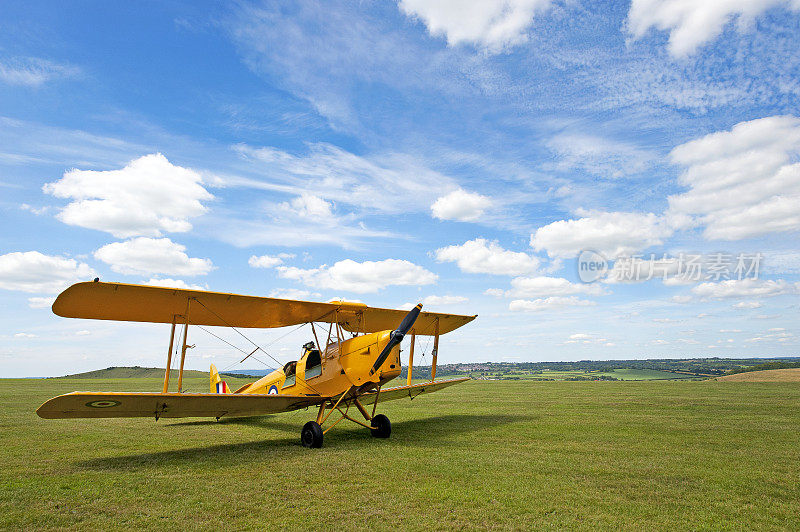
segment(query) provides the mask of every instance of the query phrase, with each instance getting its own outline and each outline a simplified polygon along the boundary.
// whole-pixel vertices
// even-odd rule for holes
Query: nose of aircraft
[[[396,330],[391,332],[389,340],[387,344],[376,359],[370,371],[370,376],[374,374],[385,361],[394,347],[398,345],[413,326],[420,313],[422,308],[422,303],[416,305],[404,318]]]

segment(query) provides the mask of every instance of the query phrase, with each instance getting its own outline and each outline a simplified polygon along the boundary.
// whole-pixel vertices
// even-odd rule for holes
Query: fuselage
[[[239,388],[235,393],[252,394],[270,394],[334,396],[349,390],[352,386],[367,388],[381,385],[399,376],[401,371],[400,352],[399,345],[393,348],[383,364],[370,376],[370,371],[376,359],[388,342],[391,330],[361,335],[344,341],[330,343],[322,353],[315,348],[305,349],[301,358],[295,363],[289,363],[254,382]]]

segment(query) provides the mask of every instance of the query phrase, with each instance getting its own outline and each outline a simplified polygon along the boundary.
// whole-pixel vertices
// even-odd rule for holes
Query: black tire
[[[323,432],[320,425],[314,421],[310,421],[305,424],[301,432],[301,442],[304,447],[309,448],[321,448],[323,444]]]
[[[377,414],[371,421],[371,426],[374,427],[370,432],[373,437],[380,438],[389,438],[391,433],[391,424],[388,417],[383,414]]]

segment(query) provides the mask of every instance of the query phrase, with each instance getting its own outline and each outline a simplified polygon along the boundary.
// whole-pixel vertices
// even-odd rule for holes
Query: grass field
[[[786,369],[780,369],[745,372],[716,378],[718,380],[736,382],[800,382],[800,368],[788,368]]]
[[[571,529],[800,529],[800,388],[794,383],[753,383],[705,381],[589,382],[472,381],[417,400],[388,403],[382,410],[393,420],[392,438],[385,440],[370,439],[365,429],[345,425],[328,433],[323,450],[307,450],[299,445],[299,429],[314,414],[303,411],[285,415],[218,422],[203,420],[41,420],[33,413],[42,401],[56,394],[74,390],[158,390],[158,379],[54,380],[0,380],[3,477],[0,481],[0,529],[166,529],[402,529],[419,530],[465,528],[529,529],[536,527]],[[191,379],[189,390],[206,391],[207,379]]]
[[[490,379],[499,380],[566,380],[578,378],[588,379],[600,377],[611,377],[618,380],[669,380],[698,379],[698,376],[651,369],[619,368],[609,371],[555,370],[506,372],[490,373],[485,376]]]

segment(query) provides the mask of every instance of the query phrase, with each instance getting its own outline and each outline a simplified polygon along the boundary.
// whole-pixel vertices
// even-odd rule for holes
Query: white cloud
[[[628,177],[638,174],[650,167],[655,158],[655,154],[626,143],[585,134],[562,134],[555,137],[548,142],[548,147],[558,155],[560,160],[556,167],[562,169],[569,169],[578,168],[594,175],[612,179]]]
[[[39,309],[46,308],[50,308],[55,301],[55,297],[32,297],[28,299],[28,304],[30,308]]]
[[[571,340],[587,340],[592,338],[592,336],[588,334],[584,333],[576,333],[569,336],[570,341]]]
[[[33,87],[38,87],[53,79],[74,77],[80,73],[80,69],[74,66],[58,64],[45,59],[29,57],[16,57],[0,60],[0,80],[6,84]]]
[[[467,302],[468,298],[461,296],[440,296],[432,295],[426,297],[421,301],[424,307],[428,310],[454,305]],[[402,310],[410,310],[416,306],[416,303],[408,302],[397,307]]]
[[[575,257],[583,250],[591,250],[599,252],[608,258],[612,258],[622,255],[628,255],[652,246],[662,244],[662,239],[671,236],[673,230],[660,218],[653,213],[613,212],[578,213],[586,215],[582,218],[557,221],[537,229],[531,237],[531,246],[537,251],[545,250],[550,257],[567,258]]]
[[[187,283],[184,281],[179,279],[163,278],[152,278],[147,281],[143,281],[143,284],[151,286],[192,290],[208,290],[208,286]]]
[[[497,241],[489,241],[482,238],[478,238],[459,245],[453,245],[438,249],[434,252],[437,262],[455,262],[462,271],[468,273],[486,273],[496,275],[521,275],[535,271],[539,265],[539,259],[526,253],[509,251],[501,247]]]
[[[69,258],[45,255],[36,251],[14,252],[0,256],[0,289],[21,291],[25,292],[56,293],[61,291],[69,285],[79,281],[88,281],[95,276],[95,272],[88,265]],[[44,298],[30,298],[36,300],[34,304],[44,304]]]
[[[704,236],[709,239],[734,240],[757,236],[773,232],[798,231],[800,227],[800,163],[796,162],[800,152],[800,118],[788,116],[774,116],[737,124],[731,130],[714,133],[676,147],[671,153],[671,161],[687,168],[680,178],[680,184],[690,187],[687,192],[669,197],[669,213],[697,217],[697,221],[705,226]]]
[[[473,221],[479,218],[491,204],[491,200],[488,197],[459,189],[437,199],[431,206],[432,215],[436,218],[444,220]]]
[[[760,308],[764,305],[757,301],[742,301],[732,305],[733,308],[738,309],[755,309]]]
[[[228,177],[224,180],[227,185],[257,188],[299,196],[288,205],[304,213],[326,213],[331,210],[331,206],[323,206],[322,201],[358,207],[365,212],[394,213],[421,211],[429,209],[431,196],[436,197],[456,188],[455,182],[447,176],[420,165],[418,160],[406,155],[393,153],[368,157],[362,157],[328,143],[309,144],[309,153],[297,156],[273,147],[256,148],[245,145],[237,145],[234,149],[243,159],[251,161],[255,169],[265,174],[268,179],[260,180],[237,177]],[[308,195],[308,190],[313,190],[315,195]]]
[[[82,336],[91,335],[91,331],[87,330],[78,330],[80,331],[76,331],[75,335],[78,336]]]
[[[310,292],[310,291],[292,288],[281,288],[272,290],[269,294],[269,297],[283,299],[302,300],[306,300],[312,297],[317,298],[321,296],[321,294],[317,292]]]
[[[670,300],[675,303],[681,304],[685,304],[691,302],[693,298],[691,297],[693,296],[685,295],[674,295]]]
[[[35,338],[38,336],[33,334],[21,332],[14,334],[15,339],[16,338]]]
[[[317,196],[308,194],[303,194],[291,200],[289,203],[283,203],[281,206],[285,209],[303,218],[333,218],[333,205],[329,202]]]
[[[761,270],[763,273],[776,274],[800,274],[800,251],[765,251],[761,263]]]
[[[513,311],[536,312],[534,311],[553,310],[568,307],[573,307],[592,306],[596,304],[595,302],[580,299],[574,296],[568,297],[553,296],[553,297],[542,298],[533,300],[512,300],[509,305],[509,310]]]
[[[248,265],[254,268],[272,268],[282,264],[285,259],[295,258],[295,254],[281,253],[274,256],[268,255],[256,256],[254,255],[249,258]]]
[[[662,256],[655,256],[644,258],[633,257],[616,260],[613,264],[603,282],[609,284],[645,282],[652,279],[661,279],[666,286],[677,286],[694,284],[698,281],[680,270],[687,267],[677,258]]]
[[[144,237],[140,237],[121,242],[117,242],[105,245],[94,252],[94,257],[110,265],[113,271],[124,274],[157,274],[186,276],[205,275],[213,269],[213,265],[210,259],[190,258],[185,252],[186,247],[167,238],[156,239]]]
[[[697,296],[716,299],[724,298],[747,297],[772,297],[780,295],[800,293],[800,282],[796,283],[788,283],[783,280],[761,280],[748,278],[739,280],[728,280],[714,283],[710,282],[703,283],[692,288],[692,292]]]
[[[738,29],[741,31],[752,26],[754,19],[768,9],[779,6],[794,10],[800,10],[800,3],[796,0],[727,0],[721,1],[707,0],[703,1],[681,0],[632,0],[627,22],[628,31],[636,38],[640,38],[651,28],[670,32],[668,50],[673,57],[684,57],[696,51],[698,47],[720,35],[727,24],[738,16]]]
[[[518,277],[511,280],[512,289],[505,293],[506,297],[520,297],[527,298],[531,297],[562,296],[579,294],[602,295],[606,293],[601,285],[594,283],[573,283],[564,278],[540,276],[538,277]]]
[[[303,269],[295,267],[279,266],[277,269],[281,277],[299,281],[310,287],[348,291],[360,293],[376,292],[389,285],[408,286],[417,286],[431,284],[437,282],[438,276],[422,267],[405,260],[393,259],[388,259],[381,261],[367,261],[359,263],[349,259],[337,262],[331,266],[323,265],[318,268],[308,269]]]
[[[399,7],[407,16],[419,18],[426,26],[432,36],[444,36],[450,46],[468,43],[496,52],[527,41],[526,29],[530,26],[535,14],[548,8],[552,0],[483,0],[461,1],[454,0],[440,1],[418,0],[400,0]]]
[[[431,295],[426,297],[422,300],[423,306],[442,306],[451,305],[468,302],[468,298],[461,296],[457,296],[447,295],[441,296]]]
[[[136,159],[120,170],[98,171],[73,169],[65,173],[60,180],[44,185],[43,191],[60,198],[67,198],[73,200],[56,215],[64,223],[108,232],[119,238],[138,236],[160,237],[164,232],[188,232],[192,227],[188,219],[204,214],[207,210],[202,201],[212,200],[213,196],[203,187],[201,176],[195,171],[171,164],[162,154],[151,154]]]

